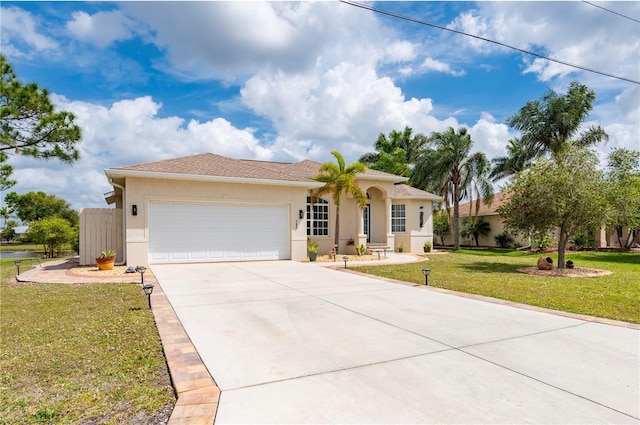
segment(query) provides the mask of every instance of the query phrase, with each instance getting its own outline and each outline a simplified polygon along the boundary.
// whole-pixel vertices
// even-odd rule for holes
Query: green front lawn
[[[49,423],[119,423],[154,424],[167,419],[175,402],[175,398],[153,316],[139,286],[134,284],[90,284],[74,285],[52,284],[20,284],[15,282],[15,267],[12,260],[0,260],[2,273],[0,285],[0,424]]]
[[[429,261],[399,265],[356,267],[358,271],[384,277],[415,283],[424,283],[423,267],[430,268],[429,285],[436,287],[491,297],[568,312],[595,316],[640,324],[640,253],[596,252],[569,253],[566,259],[573,260],[577,267],[608,270],[613,273],[607,276],[574,278],[562,277],[544,277],[518,273],[515,269],[535,266],[537,259],[543,254],[531,254],[514,251],[492,250],[461,250],[429,255]],[[557,265],[557,255],[550,255],[554,260]]]

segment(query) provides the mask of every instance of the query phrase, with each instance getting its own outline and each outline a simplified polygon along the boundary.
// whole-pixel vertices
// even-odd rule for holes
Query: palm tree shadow
[[[462,264],[461,266],[466,269],[470,271],[486,273],[516,273],[518,268],[531,267],[532,265],[528,263],[496,263],[484,261],[478,261],[472,263]]]

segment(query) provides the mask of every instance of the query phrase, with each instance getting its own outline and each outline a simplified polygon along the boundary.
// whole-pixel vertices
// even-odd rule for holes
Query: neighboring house
[[[21,226],[17,226],[14,228],[15,236],[16,239],[23,239],[28,231],[29,227],[30,226],[22,225]]]
[[[499,192],[495,194],[494,199],[491,205],[487,206],[481,201],[479,210],[477,216],[490,224],[490,233],[486,236],[479,237],[479,246],[497,247],[495,237],[504,231],[504,224],[498,213],[498,209],[508,201],[508,196],[503,192]],[[603,226],[595,233],[595,248],[619,248],[617,236],[617,232],[626,237],[629,228],[612,228],[608,234]],[[461,227],[465,220],[476,215],[475,211],[476,205],[475,201],[472,203],[467,202],[459,206]],[[511,234],[518,246],[526,246],[531,243],[526,237]],[[449,244],[453,244],[453,237],[451,234],[445,239],[445,243]],[[465,245],[475,245],[475,241],[471,240],[464,240]],[[557,240],[557,233],[552,236]],[[452,208],[450,213],[453,214]]]
[[[284,163],[235,159],[205,152],[199,155],[107,169],[105,173],[114,189],[105,196],[109,204],[115,204],[116,209],[81,210],[80,264],[93,264],[95,258],[104,248],[118,251],[117,262],[133,265],[165,263],[264,260],[292,259],[303,261],[306,257],[307,237],[319,243],[321,253],[328,253],[334,246],[335,206],[329,194],[310,205],[310,191],[324,185],[312,179],[319,171],[320,163],[306,160],[295,163]],[[369,169],[356,177],[356,183],[367,193],[367,206],[362,210],[351,195],[343,195],[340,208],[340,232],[339,253],[355,253],[355,245],[371,243],[394,248],[403,241],[407,251],[421,251],[425,241],[433,242],[432,202],[442,200],[437,196],[402,184],[407,178]]]
[[[481,218],[490,224],[490,233],[486,236],[480,236],[478,241],[480,246],[497,247],[495,237],[505,231],[503,222],[498,213],[498,209],[508,201],[508,198],[504,192],[499,192],[494,195],[493,201],[488,207],[480,199],[480,206],[477,215],[479,220]],[[460,221],[460,228],[462,228],[462,224],[471,217],[476,217],[476,202],[475,199],[472,203],[468,202],[459,205]],[[520,246],[525,246],[529,244],[528,238],[511,234],[515,241]],[[467,239],[462,242],[466,245],[471,245],[475,246],[475,241],[472,239]],[[453,235],[451,233],[445,240],[446,244],[453,243]],[[453,209],[451,209],[449,214],[453,215]]]

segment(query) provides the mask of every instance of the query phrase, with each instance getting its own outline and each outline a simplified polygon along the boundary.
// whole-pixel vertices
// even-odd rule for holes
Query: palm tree
[[[509,139],[507,146],[507,155],[505,156],[497,157],[492,160],[493,166],[489,177],[495,182],[504,178],[514,175],[530,166],[535,155],[532,149],[524,144],[520,139]]]
[[[479,246],[479,236],[487,236],[491,230],[490,223],[485,221],[482,217],[479,220],[475,221],[470,220],[464,223],[463,227],[462,234],[464,238],[473,238],[477,246]]]
[[[411,174],[411,164],[415,164],[419,153],[426,142],[427,138],[420,134],[412,136],[412,128],[406,126],[403,131],[392,130],[388,137],[381,133],[373,146],[377,152],[368,153],[363,155],[359,160],[369,168],[407,177]]]
[[[595,100],[595,92],[586,86],[573,81],[569,86],[566,95],[560,95],[550,89],[541,99],[527,102],[517,113],[507,119],[507,124],[522,133],[520,143],[532,152],[534,157],[540,157],[550,153],[556,163],[561,159],[559,154],[569,145],[584,147],[591,146],[603,140],[608,140],[608,135],[601,126],[592,126],[581,134],[577,134],[582,124],[587,118]]]
[[[469,186],[467,189],[467,196],[469,199],[469,217],[474,223],[477,219],[477,216],[479,212],[481,199],[486,206],[492,205],[494,195],[494,190],[489,177],[491,170],[490,163],[485,154],[481,152],[476,152],[468,158],[465,164],[466,169],[466,173],[470,178]],[[474,194],[476,199],[474,204]],[[472,208],[475,204],[475,210]]]
[[[475,187],[488,201],[493,193],[485,185],[485,176],[480,180],[480,175],[486,175],[488,161],[479,154],[470,155],[472,140],[466,128],[462,127],[457,132],[450,126],[446,132],[432,132],[427,141],[427,146],[434,146],[423,149],[419,160],[412,174],[410,182],[414,186],[439,193],[445,199],[445,206],[448,211],[453,206],[453,217],[454,249],[460,249],[459,202],[467,196],[470,187]],[[482,161],[485,165],[481,166]]]
[[[6,228],[8,219],[11,217],[11,213],[8,207],[6,206],[2,206],[0,209],[0,218],[1,216],[4,221],[3,226],[3,228]]]
[[[347,166],[341,154],[335,150],[330,153],[335,157],[337,164],[332,162],[327,162],[322,164],[318,174],[312,179],[326,184],[312,193],[312,199],[316,199],[325,194],[330,193],[336,206],[335,235],[334,243],[336,247],[336,254],[339,244],[339,237],[340,209],[341,197],[343,193],[349,193],[353,195],[357,202],[360,208],[364,208],[366,204],[366,195],[362,189],[355,184],[355,177],[359,174],[366,172],[366,166],[359,162],[355,162]]]
[[[527,102],[518,112],[507,119],[507,124],[522,133],[521,139],[509,140],[506,156],[495,158],[491,177],[494,182],[503,178],[511,176],[529,167],[535,159],[550,154],[556,162],[560,160],[563,151],[570,146],[587,147],[609,139],[607,134],[601,126],[592,126],[578,136],[577,132],[588,116],[595,98],[595,92],[587,87],[576,82],[571,82],[566,95],[560,95],[550,89],[541,99]]]

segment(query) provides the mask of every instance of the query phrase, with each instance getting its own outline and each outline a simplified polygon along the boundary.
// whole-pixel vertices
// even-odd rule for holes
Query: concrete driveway
[[[433,291],[429,288],[397,284],[304,263],[281,261],[265,262],[176,265],[154,265],[152,270],[205,364],[222,391],[215,424],[238,423],[636,423],[640,423],[640,331],[479,301]]]

